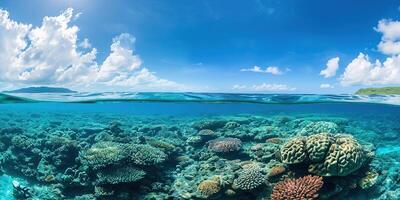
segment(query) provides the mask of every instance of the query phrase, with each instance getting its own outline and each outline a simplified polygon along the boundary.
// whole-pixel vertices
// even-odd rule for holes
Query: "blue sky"
[[[20,52],[15,55],[17,63],[0,60],[5,75],[0,78],[0,87],[5,88],[20,87],[26,85],[53,85],[90,90],[174,91],[243,92],[326,93],[350,93],[360,87],[396,85],[400,84],[400,64],[380,65],[375,63],[375,59],[397,61],[400,50],[396,50],[400,33],[397,22],[400,12],[400,2],[393,0],[376,1],[368,0],[303,1],[289,0],[285,1],[265,0],[227,1],[223,0],[192,1],[116,0],[112,1],[100,0],[1,0],[0,7],[10,15],[6,18],[13,22],[30,26],[21,37],[27,43],[18,48]],[[58,36],[34,34],[34,29],[39,28],[43,30],[57,29],[57,16],[64,14],[69,7],[73,9],[70,19],[62,21],[69,27],[59,28],[68,32],[68,28],[77,27],[77,31],[68,38],[75,41],[67,44],[65,49],[73,48],[77,55],[61,55],[62,51],[56,51],[46,56],[48,49],[54,49],[45,45],[52,41],[65,42],[62,34]],[[335,71],[324,77],[320,72],[326,68],[327,61],[339,57]],[[44,27],[44,16],[54,17],[50,22],[52,26]],[[3,27],[0,31],[0,36],[9,35],[10,30]],[[17,66],[19,73],[5,73]],[[64,72],[76,66],[75,74]],[[50,41],[36,44],[40,37]],[[88,47],[80,47],[84,40],[88,41]],[[77,62],[63,62],[63,58],[69,58]],[[93,58],[86,60],[85,54],[90,54]],[[126,59],[118,63],[115,58]],[[59,68],[65,73],[59,76]],[[381,21],[382,29],[377,28]],[[90,53],[95,48],[97,52]]]

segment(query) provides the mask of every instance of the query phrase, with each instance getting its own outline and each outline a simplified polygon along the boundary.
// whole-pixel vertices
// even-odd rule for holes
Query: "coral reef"
[[[28,112],[19,114],[5,111],[0,114],[0,160],[1,172],[18,183],[14,187],[10,181],[0,183],[0,193],[3,186],[8,186],[17,198],[78,200],[109,199],[127,200],[208,199],[240,200],[251,199],[315,199],[317,196],[322,199],[349,199],[348,196],[361,199],[397,199],[400,195],[398,157],[396,150],[396,141],[390,142],[394,147],[387,150],[380,148],[385,145],[381,138],[394,139],[393,134],[400,129],[396,123],[390,124],[391,129],[387,128],[388,124],[376,121],[373,127],[365,122],[336,116],[304,115],[277,113],[269,115],[226,115],[207,117],[140,116],[111,113],[35,113]],[[380,145],[378,152],[370,142]],[[339,134],[344,131],[349,134]],[[368,134],[368,139],[362,136]]]
[[[306,200],[310,200],[317,199],[318,195],[318,191],[323,187],[323,181],[322,177],[314,176],[306,176],[298,179],[290,179],[277,184],[273,189],[271,196],[271,200],[295,200],[299,199]]]

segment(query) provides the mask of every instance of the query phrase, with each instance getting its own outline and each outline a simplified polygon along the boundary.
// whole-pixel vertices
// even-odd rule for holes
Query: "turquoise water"
[[[323,184],[317,193],[321,199],[400,199],[400,137],[400,108],[397,96],[308,95],[206,94],[176,93],[106,93],[88,94],[42,94],[34,96],[26,94],[16,96],[0,95],[0,154],[2,175],[0,185],[1,200],[18,199],[248,199],[268,199],[277,184],[289,179],[296,179],[309,175],[323,177]],[[328,149],[339,143],[340,137],[353,138],[356,148],[350,145],[348,152],[340,146],[338,155],[344,155],[345,162],[339,167],[342,173],[309,170],[309,166],[328,162],[329,150],[324,151],[322,160],[311,159],[311,153],[305,150],[306,158],[296,163],[285,159],[285,145],[299,138],[307,144],[313,136],[326,132],[330,139]],[[360,160],[354,161],[350,167],[346,165],[352,158],[348,153],[359,152]],[[256,172],[248,172],[250,164]]]

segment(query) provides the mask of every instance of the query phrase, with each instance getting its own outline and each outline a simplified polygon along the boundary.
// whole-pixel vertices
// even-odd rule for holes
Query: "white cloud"
[[[110,53],[100,66],[96,59],[97,50],[91,47],[89,41],[86,37],[82,42],[78,43],[78,27],[70,24],[72,19],[80,14],[74,15],[73,9],[69,8],[58,16],[52,17],[45,16],[40,27],[33,27],[28,24],[18,23],[10,19],[8,12],[0,9],[0,81],[6,83],[38,85],[62,85],[75,87],[86,86],[97,87],[118,85],[130,89],[147,90],[182,89],[183,86],[171,81],[159,78],[149,70],[141,66],[142,62],[138,55],[134,54],[133,47],[135,39],[130,35],[125,33],[118,36],[113,39],[110,49]]]
[[[246,68],[239,70],[243,72],[248,72],[265,73],[269,73],[275,75],[280,75],[284,73],[279,69],[281,68],[274,66],[270,66],[264,69],[260,68],[262,67],[256,66],[251,67],[253,68]],[[288,71],[289,71],[289,69],[285,70]]]
[[[378,32],[382,33],[382,37],[380,43],[378,44],[378,48],[383,54],[390,55],[395,55],[400,54],[400,22],[398,21],[394,21],[383,19],[378,22],[378,26],[374,29]]]
[[[378,32],[383,34],[380,43],[377,45],[380,52],[388,56],[384,61],[376,60],[372,62],[367,54],[360,53],[357,58],[353,59],[351,63],[347,65],[345,70],[340,79],[341,84],[344,86],[358,85],[391,84],[400,84],[400,21],[383,20],[378,21],[378,26],[374,29]]]
[[[334,88],[334,86],[330,84],[322,84],[321,83],[320,88],[325,89],[330,89]]]
[[[238,90],[242,90],[248,88],[246,87],[248,86],[244,85],[237,84],[233,86],[233,89]]]
[[[400,84],[400,55],[395,56],[386,58],[385,62],[383,64],[378,60],[371,62],[368,56],[360,53],[358,57],[353,60],[346,68],[341,78],[341,84],[345,86],[354,85],[362,85],[385,84]]]
[[[261,83],[263,84],[249,86],[245,85],[234,85],[232,89],[245,91],[262,92],[276,92],[289,91],[293,91],[297,89],[288,86],[284,84],[273,84]]]
[[[326,78],[329,78],[335,76],[337,71],[339,67],[339,57],[334,57],[336,58],[332,58],[329,60],[328,61],[326,65],[326,68],[320,72],[320,75]]]
[[[85,38],[80,44],[79,42],[79,47],[87,49],[92,47],[92,46],[89,41],[88,38]]]

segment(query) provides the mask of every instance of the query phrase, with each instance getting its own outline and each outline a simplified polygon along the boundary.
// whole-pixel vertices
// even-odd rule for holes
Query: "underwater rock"
[[[300,137],[294,138],[282,146],[280,153],[282,162],[289,164],[295,164],[309,161],[313,162],[308,167],[308,172],[322,176],[345,176],[359,169],[367,158],[366,149],[355,140],[351,135],[339,134],[334,136],[323,133],[304,137]]]
[[[244,166],[241,172],[239,173],[239,177],[235,179],[233,183],[233,187],[234,189],[247,190],[251,190],[256,188],[265,183],[266,178],[264,174],[261,172],[260,167],[256,164],[248,164]]]
[[[146,172],[142,170],[135,167],[131,166],[128,166],[130,165],[118,168],[111,168],[103,170],[97,173],[97,178],[96,183],[101,185],[104,184],[110,184],[129,183],[136,182],[142,179],[143,179],[146,174]]]
[[[323,187],[323,181],[322,177],[316,176],[307,176],[297,179],[291,179],[278,183],[273,189],[271,196],[271,200],[313,200],[318,198],[318,191]]]
[[[250,149],[246,150],[246,153],[254,160],[267,163],[271,160],[275,158],[275,155],[278,150],[279,152],[279,145],[272,143],[258,143],[250,147]]]
[[[32,197],[32,192],[30,188],[23,186],[17,181],[13,181],[12,183],[13,187],[13,196],[17,199],[28,199]]]
[[[215,139],[208,142],[208,149],[209,149],[214,152],[221,153],[226,153],[231,152],[238,151],[241,149],[242,143],[240,139],[234,138],[217,138],[219,139]]]

